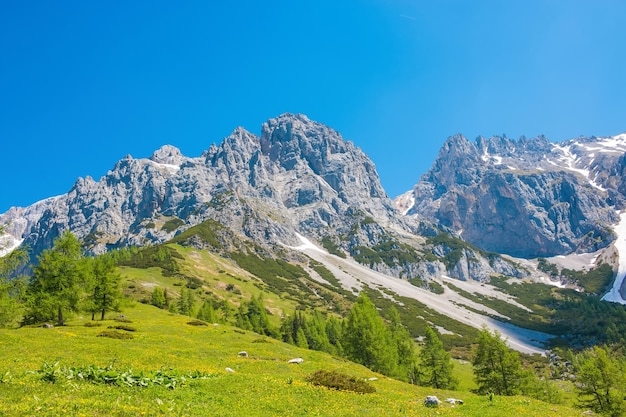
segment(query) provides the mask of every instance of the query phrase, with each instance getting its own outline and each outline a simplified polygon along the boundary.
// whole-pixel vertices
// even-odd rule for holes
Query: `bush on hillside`
[[[307,381],[314,385],[324,386],[328,388],[344,391],[350,391],[360,393],[372,393],[376,392],[376,389],[365,381],[336,371],[332,371],[318,370],[306,378]]]

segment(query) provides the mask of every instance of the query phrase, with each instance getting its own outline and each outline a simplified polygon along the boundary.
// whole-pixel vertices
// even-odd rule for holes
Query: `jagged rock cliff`
[[[620,219],[617,211],[624,206],[624,179],[626,135],[607,138],[579,138],[557,144],[551,143],[545,138],[511,140],[505,137],[479,138],[473,142],[457,134],[446,141],[431,169],[422,177],[413,190],[395,199],[397,207],[405,214],[424,218],[458,232],[463,239],[485,250],[526,258],[554,256],[576,252],[591,252],[605,247],[615,239],[611,227]]]
[[[12,209],[0,218],[0,224],[11,222],[11,232],[17,243],[23,238],[35,255],[52,246],[54,239],[68,229],[78,236],[93,253],[100,253],[115,247],[152,244],[166,241],[189,227],[211,219],[261,245],[298,245],[298,233],[316,241],[344,256],[348,255],[376,270],[400,277],[428,279],[445,274],[462,279],[486,280],[490,275],[502,273],[523,277],[526,273],[517,269],[508,261],[495,262],[477,249],[468,248],[461,254],[454,248],[432,241],[441,231],[422,219],[401,217],[383,189],[373,163],[362,151],[334,130],[302,115],[284,114],[263,124],[260,137],[239,127],[218,146],[212,145],[199,157],[185,157],[176,147],[165,145],[148,159],[123,158],[103,177],[97,181],[89,177],[77,181],[68,193],[36,204],[26,209]]]

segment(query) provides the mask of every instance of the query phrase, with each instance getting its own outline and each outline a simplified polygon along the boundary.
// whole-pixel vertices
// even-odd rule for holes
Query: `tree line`
[[[123,297],[120,287],[122,278],[116,271],[116,264],[111,256],[83,257],[81,243],[69,230],[55,240],[53,247],[40,255],[31,277],[15,276],[15,272],[29,260],[27,249],[20,248],[0,259],[0,326],[5,327],[20,324],[33,324],[52,321],[59,325],[64,325],[67,314],[80,311],[90,313],[93,320],[98,314],[102,320],[108,311],[118,311]]]

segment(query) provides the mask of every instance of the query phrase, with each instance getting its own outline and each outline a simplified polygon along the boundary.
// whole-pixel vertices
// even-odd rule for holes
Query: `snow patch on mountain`
[[[181,169],[179,165],[161,163],[155,162],[151,160],[148,160],[151,164],[157,167],[165,170],[170,173],[174,173]]]
[[[400,279],[373,270],[356,262],[352,258],[344,259],[326,252],[318,248],[306,238],[299,236],[303,244],[296,248],[324,265],[341,283],[346,290],[354,292],[359,291],[365,286],[375,289],[384,289],[383,295],[393,297],[389,291],[401,296],[413,298],[433,309],[458,321],[473,327],[480,328],[484,325],[491,329],[496,329],[507,338],[507,342],[510,347],[521,352],[532,354],[545,354],[543,346],[553,336],[548,334],[525,329],[493,319],[488,315],[499,316],[506,322],[507,318],[481,304],[476,303],[464,297],[460,294],[446,287],[444,294],[435,294],[411,284],[408,280]],[[487,284],[480,287],[454,280],[454,285],[470,288],[475,292],[488,293],[491,297],[502,298],[510,298]]]
[[[307,250],[311,250],[316,251],[323,253],[328,254],[328,252],[320,248],[308,239],[298,233],[295,234],[302,243],[303,244],[295,247],[284,245],[292,249],[297,250],[303,252]]]
[[[592,179],[590,177],[590,170],[587,168],[577,168],[576,166],[580,160],[579,156],[572,152],[572,146],[570,145],[564,146],[554,145],[554,149],[561,154],[557,163],[547,158],[547,162],[555,166],[563,168],[572,172],[578,173],[587,179],[590,185],[602,191],[607,191],[593,180],[596,178]]]
[[[416,202],[414,196],[413,191],[408,191],[394,199],[394,203],[396,207],[402,214],[402,215],[406,215],[414,206]]]
[[[0,258],[5,256],[10,253],[14,250],[21,245],[24,239],[17,239],[10,235],[7,234],[0,237]]]
[[[622,212],[620,215],[620,222],[613,228],[617,236],[614,245],[617,250],[619,258],[618,271],[612,288],[607,294],[603,296],[602,300],[623,304],[626,304],[626,301],[622,295],[621,291],[626,275],[626,212]]]

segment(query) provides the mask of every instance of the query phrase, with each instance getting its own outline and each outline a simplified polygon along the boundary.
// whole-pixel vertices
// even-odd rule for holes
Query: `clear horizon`
[[[177,147],[187,156],[198,156],[213,143],[218,143],[239,125],[258,135],[262,122],[286,112],[301,113],[336,130],[366,152],[375,163],[384,188],[391,198],[410,189],[432,164],[443,142],[458,132],[470,139],[506,134],[509,138],[544,136],[554,142],[581,136],[611,136],[626,132],[626,48],[621,27],[626,13],[626,4],[617,0],[587,1],[480,1],[444,0],[439,2],[395,0],[288,2],[284,1],[211,3],[195,1],[178,4],[155,0],[101,5],[76,1],[59,4],[14,2],[0,4],[0,50],[4,65],[0,66],[0,134],[5,175],[0,188],[0,214],[14,206],[26,206],[45,198],[66,193],[79,177],[100,178],[127,154],[142,159],[167,143]]]

